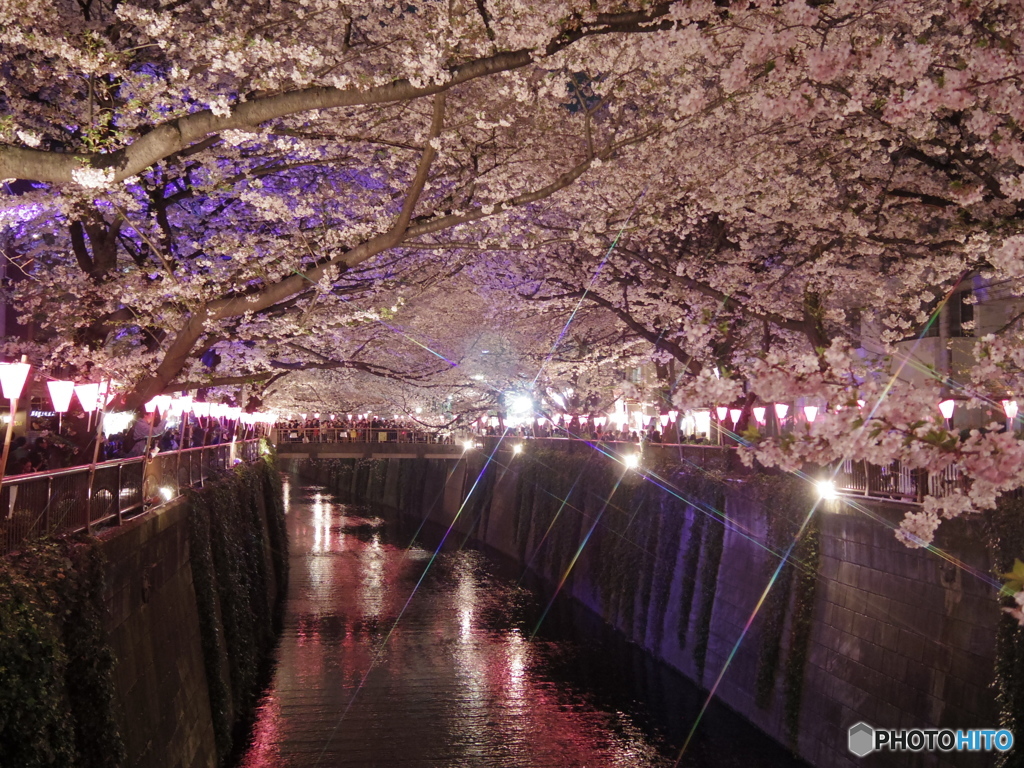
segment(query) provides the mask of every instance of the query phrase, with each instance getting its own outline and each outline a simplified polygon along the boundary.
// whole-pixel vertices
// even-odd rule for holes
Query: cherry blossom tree
[[[667,394],[683,405],[808,397],[833,407],[812,428],[781,442],[750,433],[752,457],[789,468],[847,458],[941,470],[955,461],[972,481],[963,493],[932,497],[905,525],[909,542],[927,541],[941,517],[991,505],[999,493],[1023,483],[1024,448],[1008,431],[953,435],[934,418],[937,394],[950,384],[938,370],[933,391],[891,379],[901,347],[965,275],[1016,285],[1024,277],[1021,9],[1012,3],[932,0],[806,2],[522,3],[511,0],[405,6],[338,2],[14,2],[1,2],[0,177],[10,179],[2,210],[12,300],[36,329],[32,340],[7,345],[44,366],[97,367],[125,383],[129,405],[181,387],[296,380],[320,369],[329,377],[373,375],[402,386],[474,387],[472,328],[451,319],[482,318],[478,301],[522,322],[500,385],[527,382],[540,389],[573,381],[595,391],[614,389],[617,370],[646,358],[665,369]],[[976,406],[1020,392],[1019,316],[981,343],[964,391]]]

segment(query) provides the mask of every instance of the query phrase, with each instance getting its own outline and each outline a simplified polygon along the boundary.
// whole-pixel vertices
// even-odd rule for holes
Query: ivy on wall
[[[766,516],[768,549],[773,555],[766,562],[763,576],[766,584],[778,567],[778,558],[786,553],[798,532],[806,509],[802,506],[806,500],[800,481],[788,476],[759,476],[750,482],[758,490]],[[755,703],[763,709],[770,705],[775,686],[782,648],[783,632],[792,597],[793,565],[791,559],[784,564],[769,591],[761,612],[763,619],[759,639],[757,670],[755,684]]]
[[[995,678],[994,683],[1000,728],[1008,729],[1016,738],[1024,736],[1024,628],[1010,615],[1002,613],[998,621],[995,658]],[[997,574],[1010,572],[1015,559],[1024,556],[1024,526],[1021,522],[1024,514],[1024,498],[1004,496],[990,518],[989,534],[994,569]],[[997,754],[994,764],[1000,768],[1017,768],[1024,765],[1024,749],[1016,746],[1011,751]],[[1008,607],[1016,607],[1013,598],[1003,597],[1003,604]]]
[[[94,538],[36,542],[18,554],[0,561],[0,765],[27,768],[42,766],[114,768],[124,759],[124,749],[113,711],[113,656],[105,642],[103,593],[103,556]]]
[[[261,687],[261,674],[276,639],[275,627],[280,625],[279,607],[287,579],[287,539],[277,471],[265,461],[243,466],[198,490],[190,492],[190,557],[199,616],[200,634],[218,753],[223,763],[229,756],[252,711]],[[279,600],[275,607],[271,595],[277,593]],[[265,507],[266,527],[260,508]]]
[[[793,582],[793,613],[790,630],[789,647],[785,668],[784,691],[784,724],[791,745],[795,747],[798,739],[799,723],[809,642],[813,627],[813,614],[820,562],[820,532],[817,515],[813,515],[794,551],[795,560],[798,566]]]

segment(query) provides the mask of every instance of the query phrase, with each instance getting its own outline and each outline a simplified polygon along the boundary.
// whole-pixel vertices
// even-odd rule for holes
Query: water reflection
[[[292,485],[289,524],[292,541],[292,582],[278,662],[272,685],[260,707],[250,746],[240,763],[245,768],[274,768],[318,766],[471,766],[531,768],[577,766],[672,766],[679,741],[643,713],[636,690],[622,692],[599,678],[613,679],[615,662],[602,647],[596,659],[588,643],[548,634],[531,641],[525,638],[537,612],[536,602],[529,593],[496,576],[480,553],[465,551],[440,554],[423,575],[432,553],[420,547],[400,548],[389,541],[385,522],[339,505],[319,490]],[[736,765],[777,765],[775,759],[752,763],[746,753],[737,756]],[[708,764],[730,763],[717,758]]]

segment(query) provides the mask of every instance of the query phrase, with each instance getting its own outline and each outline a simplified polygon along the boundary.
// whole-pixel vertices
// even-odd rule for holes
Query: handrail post
[[[118,467],[116,489],[117,487],[116,511],[117,509],[116,524],[117,526],[121,526],[123,522],[122,500],[123,496],[123,478],[124,464],[119,462]]]
[[[44,507],[43,518],[43,529],[44,533],[49,532],[50,518],[50,510],[53,499],[53,477],[51,476],[47,478],[47,501]]]

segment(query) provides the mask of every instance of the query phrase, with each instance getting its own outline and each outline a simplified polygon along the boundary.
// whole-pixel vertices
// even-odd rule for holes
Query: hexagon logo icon
[[[848,735],[848,747],[850,752],[859,757],[864,757],[873,751],[874,733],[874,729],[870,726],[863,722],[859,722],[849,728]]]

